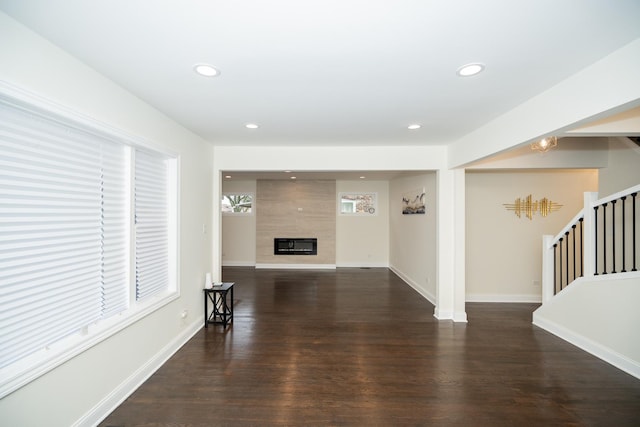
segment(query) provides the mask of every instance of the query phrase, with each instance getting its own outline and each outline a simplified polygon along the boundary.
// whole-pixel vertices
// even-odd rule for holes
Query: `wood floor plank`
[[[467,303],[468,325],[434,319],[432,305],[387,269],[289,270],[258,270],[236,267],[224,269],[224,280],[235,281],[235,316],[231,327],[212,326],[202,330],[105,420],[100,426],[434,426],[640,426],[640,381],[531,324],[531,314],[538,305]]]

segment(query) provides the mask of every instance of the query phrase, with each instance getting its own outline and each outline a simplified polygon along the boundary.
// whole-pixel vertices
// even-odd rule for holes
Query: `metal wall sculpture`
[[[546,197],[535,201],[532,200],[532,196],[531,194],[523,198],[518,198],[511,204],[503,204],[507,210],[514,211],[515,215],[520,219],[523,215],[531,220],[536,213],[538,213],[543,217],[548,216],[551,212],[558,211],[563,205],[559,204],[548,199]]]

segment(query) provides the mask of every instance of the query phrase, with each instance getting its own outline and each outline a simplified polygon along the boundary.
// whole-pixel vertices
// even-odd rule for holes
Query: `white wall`
[[[640,147],[627,138],[609,137],[609,157],[608,166],[600,170],[599,175],[599,182],[598,197],[603,198],[636,185],[640,184]]]
[[[388,267],[389,263],[389,181],[345,180],[339,180],[335,182],[338,197],[341,192],[376,192],[378,199],[378,207],[375,215],[358,216],[338,215],[336,225],[336,263],[338,267]],[[338,212],[338,205],[336,200],[336,212]]]
[[[211,231],[212,203],[212,147],[123,89],[0,12],[0,84],[7,84],[30,92],[146,140],[158,148],[169,149],[180,154],[180,215],[179,232],[181,297],[0,400],[0,419],[3,425],[22,426],[70,426],[78,422],[92,424],[110,411],[120,398],[183,342],[202,326],[202,285],[205,273],[211,271],[212,235],[202,233],[203,224]],[[190,314],[184,320],[179,316],[184,309]]]
[[[556,235],[583,207],[583,192],[597,190],[597,170],[556,170],[552,171],[467,171],[466,178],[466,290],[467,301],[486,301],[541,302],[541,256],[542,234]],[[523,198],[530,194],[536,200],[545,198],[563,205],[561,209],[544,218],[537,214],[531,221],[523,215],[520,219],[511,211],[507,211],[503,204],[513,203],[516,198]]]
[[[640,323],[640,310],[636,307],[640,297],[640,277],[636,276],[617,280],[611,278],[588,280],[579,279],[542,306],[532,315],[534,323],[612,364],[640,379],[640,339],[638,339],[638,327]]]
[[[426,172],[420,175],[398,178],[391,180],[389,188],[390,248],[390,268],[421,294],[434,304],[436,303],[436,286],[438,278],[437,269],[437,235],[436,231],[437,211],[437,185],[435,172]],[[424,187],[426,194],[426,214],[402,215],[401,204],[403,193]]]
[[[244,215],[222,214],[222,265],[229,266],[254,266],[256,262],[256,224],[257,206],[254,206],[252,215]],[[251,193],[254,195],[254,204],[256,193],[256,180],[236,181],[232,179],[228,180],[224,179],[222,187],[222,192]]]

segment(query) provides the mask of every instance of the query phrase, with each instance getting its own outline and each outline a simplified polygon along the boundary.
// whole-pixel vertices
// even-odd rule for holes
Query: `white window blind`
[[[130,230],[129,188],[128,183],[130,174],[129,147],[122,144],[104,142],[102,146],[102,237],[102,317],[106,318],[127,309],[129,304],[129,274]]]
[[[0,368],[36,351],[70,334],[99,319],[102,314],[102,213],[101,142],[94,136],[0,102]]]
[[[110,127],[39,100],[31,105],[31,97],[10,90],[8,95],[0,84],[0,398],[34,378],[31,372],[43,373],[171,301],[177,295],[177,158],[139,147],[135,140]]]
[[[169,233],[167,196],[168,180],[168,160],[166,156],[139,150],[135,150],[135,203],[136,299],[140,301],[168,289],[170,281],[169,250]]]

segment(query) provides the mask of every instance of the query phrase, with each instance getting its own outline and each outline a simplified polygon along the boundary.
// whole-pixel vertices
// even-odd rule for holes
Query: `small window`
[[[339,213],[345,215],[369,215],[376,214],[377,208],[377,193],[339,193]]]
[[[223,194],[221,202],[221,211],[225,214],[253,214],[253,202],[254,196],[250,193],[226,193],[228,194]]]

